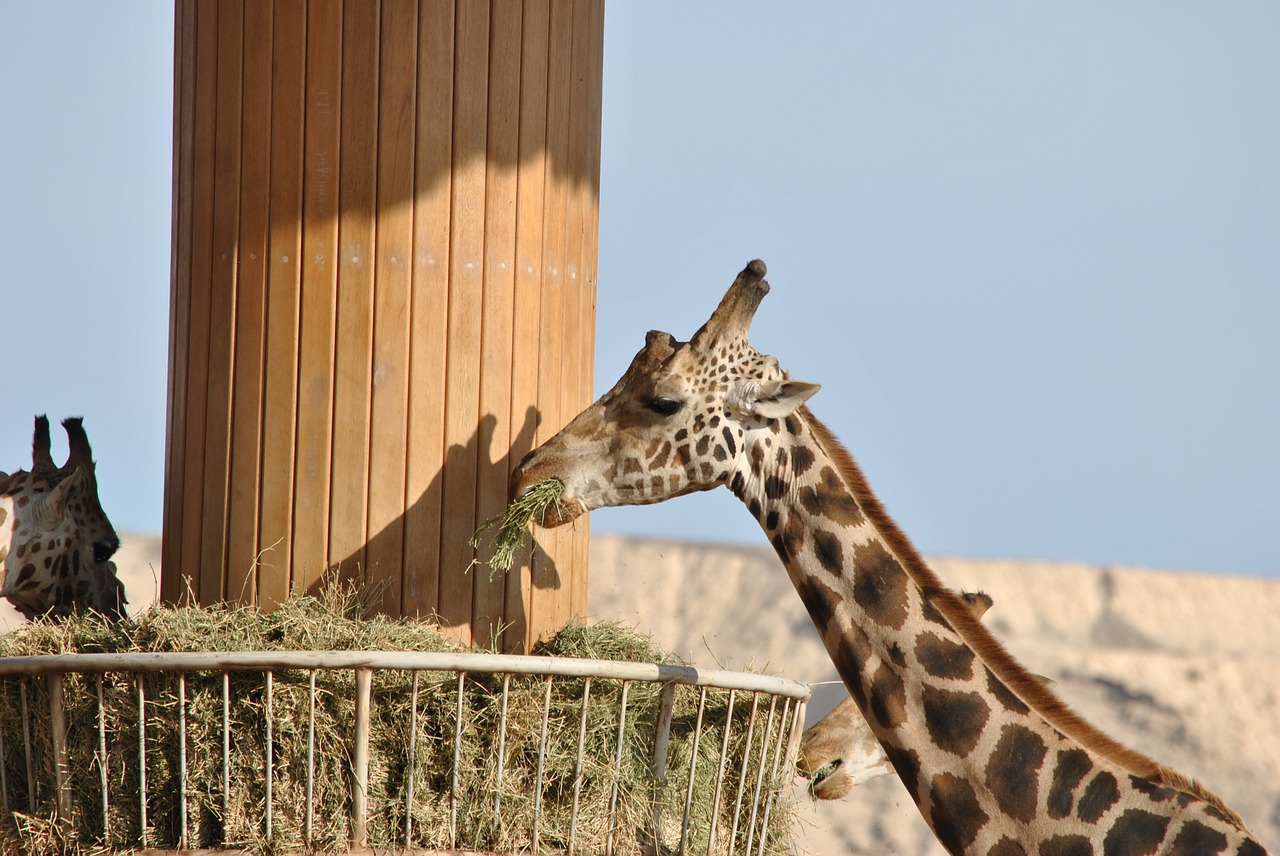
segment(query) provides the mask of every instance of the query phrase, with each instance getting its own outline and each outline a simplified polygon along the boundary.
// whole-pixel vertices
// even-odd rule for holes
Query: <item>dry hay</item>
[[[471,540],[471,545],[480,549],[486,533],[491,529],[497,528],[492,540],[491,555],[488,561],[491,577],[496,573],[509,571],[513,564],[515,555],[529,531],[529,524],[535,520],[542,523],[548,510],[553,507],[559,507],[565,492],[565,485],[559,479],[548,479],[535,484],[508,505],[504,511],[480,524]]]
[[[310,847],[303,839],[307,781],[308,671],[280,670],[273,675],[273,836],[265,832],[266,678],[258,672],[230,672],[231,793],[224,809],[222,754],[222,674],[189,673],[185,687],[188,847],[244,848],[253,852],[344,851],[351,837],[351,734],[355,704],[351,671],[316,672],[314,811]],[[460,849],[496,852],[530,852],[541,724],[547,683],[542,676],[511,676],[500,812],[495,814],[502,675],[471,673],[465,679],[457,810],[450,813],[458,682],[454,672],[420,672],[416,720],[412,842],[415,847],[447,849],[453,822]],[[0,721],[8,808],[0,827],[0,852],[93,852],[140,847],[138,692],[133,676],[107,672],[104,682],[110,803],[108,839],[103,836],[96,676],[70,673],[65,682],[74,824],[69,829],[56,824],[47,696],[43,679],[26,679],[36,800],[29,806],[20,678],[0,679]],[[288,650],[461,650],[429,623],[367,615],[351,591],[332,588],[317,597],[294,597],[271,612],[226,604],[203,608],[160,606],[113,627],[91,617],[57,624],[38,622],[0,638],[0,656],[81,652]],[[630,685],[613,852],[666,852],[679,841],[698,701],[696,688],[678,687],[665,785],[656,785],[650,772],[661,685],[637,682]],[[386,670],[373,675],[368,838],[374,848],[404,846],[412,672]],[[145,678],[148,845],[160,848],[180,847],[178,677],[156,673]],[[541,849],[549,853],[568,848],[584,680],[555,678],[552,693],[539,822]],[[620,681],[592,681],[574,849],[584,853],[605,853],[619,716]],[[706,852],[729,692],[710,690],[699,744],[689,832],[690,852]],[[614,624],[567,627],[534,653],[644,662],[675,662],[643,636]],[[740,694],[731,722],[726,783],[720,801],[716,851],[724,851],[733,817],[750,705]],[[782,852],[790,843],[790,820],[783,801],[771,814],[768,852]],[[768,698],[763,698],[751,745],[747,781],[754,782],[762,748]],[[745,850],[750,815],[750,786],[739,821],[738,850]],[[656,805],[662,812],[661,840],[655,849],[650,832]],[[767,748],[765,781],[770,782],[778,724]]]

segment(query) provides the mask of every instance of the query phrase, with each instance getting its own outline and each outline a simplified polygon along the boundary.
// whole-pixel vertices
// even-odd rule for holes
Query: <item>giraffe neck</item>
[[[804,409],[760,435],[749,451],[750,470],[730,483],[765,530],[811,616],[840,675],[926,821],[951,853],[1033,853],[1052,840],[1070,853],[1155,852],[1158,845],[1200,837],[1250,843],[1242,823],[1221,801],[1192,782],[1115,743],[1078,718],[1005,652],[952,591],[942,585],[880,506],[853,461],[827,430]],[[1219,852],[1251,852],[1244,846]]]

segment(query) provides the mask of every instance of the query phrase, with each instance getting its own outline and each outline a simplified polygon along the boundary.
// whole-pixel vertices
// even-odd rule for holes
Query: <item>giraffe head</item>
[[[119,546],[119,539],[100,504],[92,451],[80,417],[63,420],[69,443],[69,457],[62,467],[55,466],[50,453],[49,422],[43,415],[35,419],[31,470],[0,476],[0,567],[3,571],[0,595],[8,598],[22,614],[29,618],[44,614],[59,616],[89,608],[114,617],[119,616],[125,598],[111,559]]]
[[[512,492],[516,497],[540,481],[555,477],[566,486],[561,510],[548,513],[543,525],[558,526],[596,507],[655,503],[677,496],[727,484],[741,495],[743,480],[749,476],[748,455],[765,455],[765,445],[753,440],[768,433],[819,389],[819,385],[790,380],[775,358],[758,353],[747,341],[751,319],[768,289],[764,263],[756,259],[740,273],[713,314],[689,342],[680,342],[668,333],[652,331],[617,384],[546,443],[528,455],[512,476]]]

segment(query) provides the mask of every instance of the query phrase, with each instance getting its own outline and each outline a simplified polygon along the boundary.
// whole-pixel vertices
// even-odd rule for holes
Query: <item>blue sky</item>
[[[691,335],[748,258],[766,259],[773,289],[757,316],[752,340],[800,378],[824,384],[810,407],[846,442],[903,528],[926,553],[1059,559],[1280,576],[1280,142],[1280,4],[1262,2],[700,4],[611,0],[606,29],[596,390],[611,386],[651,327]],[[121,530],[158,531],[161,517],[169,280],[172,6],[159,2],[0,2],[0,295],[8,368],[0,420],[0,467],[13,470],[28,461],[31,414],[83,414],[97,453],[103,503]],[[723,490],[658,506],[593,512],[593,531],[764,544],[754,522]]]

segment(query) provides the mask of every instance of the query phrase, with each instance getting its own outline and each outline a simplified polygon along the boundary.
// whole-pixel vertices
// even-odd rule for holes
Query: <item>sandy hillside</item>
[[[1032,670],[1056,679],[1058,692],[1083,715],[1125,743],[1198,778],[1227,799],[1273,851],[1280,846],[1280,581],[1053,563],[936,559],[933,566],[950,586],[990,592],[996,603],[985,621],[1012,652]],[[699,665],[741,668],[749,665],[806,682],[834,681],[836,677],[807,615],[774,554],[767,549],[600,537],[591,546],[590,618],[623,621],[652,634],[658,643]],[[885,776],[859,788],[845,802],[814,804],[802,798],[797,842],[800,854],[943,854],[896,779]],[[160,565],[158,536],[125,535],[117,560],[133,611],[154,601]],[[817,685],[809,719],[815,721],[843,697],[840,685]],[[5,601],[0,601],[0,631],[19,621]]]

